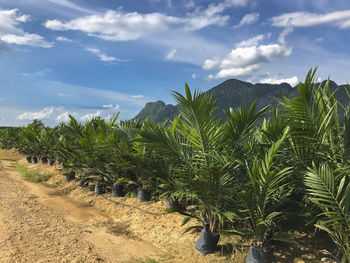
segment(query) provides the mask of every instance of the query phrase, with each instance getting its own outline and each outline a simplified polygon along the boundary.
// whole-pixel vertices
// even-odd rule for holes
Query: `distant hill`
[[[150,102],[145,105],[145,106],[135,118],[136,119],[144,120],[148,118],[153,121],[157,122],[161,122],[174,116],[178,114],[178,107],[170,104],[166,105],[163,101],[159,100],[155,102]]]
[[[259,83],[255,84],[235,79],[229,79],[207,91],[205,93],[213,94],[217,101],[217,108],[216,115],[225,120],[225,115],[223,110],[228,110],[230,107],[235,108],[240,106],[244,101],[249,107],[254,100],[257,100],[257,108],[258,110],[268,105],[276,105],[275,98],[281,98],[280,94],[291,95],[297,90],[287,83],[277,84],[279,85],[269,84],[263,84]],[[147,118],[157,122],[161,122],[167,119],[170,119],[179,113],[178,105],[175,106],[170,104],[166,105],[164,102],[159,100],[160,101],[147,103],[140,113],[134,117],[144,121]],[[335,82],[331,81],[330,86],[333,91],[339,88],[336,94],[336,96],[342,104],[348,104],[349,100],[344,87],[345,85],[338,86]],[[326,84],[323,81],[321,85]]]

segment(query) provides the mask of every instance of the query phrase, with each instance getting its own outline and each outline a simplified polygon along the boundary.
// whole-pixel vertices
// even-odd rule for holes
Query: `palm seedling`
[[[19,137],[20,128],[8,128],[0,130],[0,147],[3,149],[10,149],[14,148],[18,149],[20,148],[19,141],[20,138]]]
[[[304,84],[299,84],[297,97],[289,98],[284,97],[280,102],[283,108],[284,112],[283,116],[291,127],[291,146],[296,157],[297,161],[294,169],[298,171],[300,175],[305,175],[304,179],[299,176],[299,180],[304,182],[309,198],[315,204],[314,208],[309,205],[306,210],[315,214],[319,213],[318,221],[313,220],[316,227],[327,232],[342,253],[342,258],[343,262],[349,262],[349,189],[348,163],[350,148],[349,139],[350,121],[348,113],[348,107],[343,107],[338,101],[335,96],[337,91],[332,91],[329,86],[329,80],[322,86],[315,84],[315,77],[316,69],[309,71]],[[339,117],[340,110],[344,110],[344,122],[343,125]],[[315,208],[321,209],[322,213],[316,212]]]
[[[320,208],[322,212],[318,215],[318,219],[315,225],[317,228],[327,232],[338,248],[341,255],[341,263],[350,263],[350,175],[349,167],[343,168],[339,168],[335,170],[331,169],[327,164],[321,164],[318,168],[314,163],[311,168],[309,168],[305,175],[305,184],[311,200],[316,206]]]
[[[141,131],[139,140],[159,154],[172,161],[172,165],[176,174],[172,179],[173,191],[169,196],[179,200],[184,200],[188,203],[187,211],[181,213],[186,216],[183,225],[194,218],[202,224],[187,228],[186,231],[196,228],[203,228],[201,237],[195,246],[203,254],[210,252],[215,248],[218,238],[216,232],[220,230],[225,220],[224,210],[233,185],[233,174],[229,172],[227,158],[222,154],[225,144],[225,129],[230,132],[232,141],[244,139],[259,115],[255,113],[255,107],[249,116],[241,116],[242,122],[236,125],[235,121],[230,122],[231,126],[225,127],[214,116],[216,105],[213,95],[202,94],[197,91],[192,95],[186,83],[185,96],[174,91],[174,96],[178,103],[181,111],[180,115],[170,127],[164,127],[148,122]],[[204,236],[209,239],[202,242]]]
[[[28,156],[33,156],[31,157],[36,158],[41,154],[41,150],[40,145],[38,140],[38,136],[43,128],[44,128],[44,124],[40,121],[34,120],[33,123],[29,124],[27,127],[23,128],[19,134],[20,142],[20,148],[22,153]]]
[[[276,161],[279,149],[288,136],[289,129],[287,126],[281,138],[268,149],[263,157],[256,156],[251,166],[246,161],[247,170],[249,177],[249,183],[244,187],[245,189],[237,193],[238,199],[242,206],[238,213],[233,213],[234,217],[239,218],[244,221],[247,229],[227,231],[227,233],[231,233],[241,235],[249,239],[254,239],[249,253],[255,251],[262,256],[272,239],[286,241],[287,234],[283,233],[273,233],[275,226],[275,219],[282,213],[276,210],[276,205],[286,192],[285,186],[288,182],[287,177],[291,170],[290,167],[281,168],[277,165]]]

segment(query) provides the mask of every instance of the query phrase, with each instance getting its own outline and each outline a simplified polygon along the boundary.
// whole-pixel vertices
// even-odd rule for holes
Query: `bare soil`
[[[149,258],[160,258],[164,252],[147,241],[130,239],[124,236],[117,236],[92,225],[97,222],[112,222],[111,218],[94,207],[80,207],[66,197],[54,195],[54,190],[41,185],[32,183],[24,180],[14,171],[14,162],[1,160],[0,164],[1,168],[0,175],[0,262],[100,262],[127,262]]]

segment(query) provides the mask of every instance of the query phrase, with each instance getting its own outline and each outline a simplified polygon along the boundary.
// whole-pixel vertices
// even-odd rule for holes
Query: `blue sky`
[[[319,66],[319,79],[325,79],[329,76],[340,85],[349,82],[350,54],[350,1],[346,0],[263,0],[62,0],[0,0],[0,125],[24,125],[37,118],[52,126],[68,119],[66,114],[71,113],[82,122],[94,116],[107,117],[119,111],[122,119],[132,118],[142,109],[145,103],[161,99],[167,103],[174,103],[170,91],[183,91],[185,81],[192,87],[205,91],[229,78],[234,78],[251,82],[274,83],[288,82],[294,85],[303,78],[310,67]]]

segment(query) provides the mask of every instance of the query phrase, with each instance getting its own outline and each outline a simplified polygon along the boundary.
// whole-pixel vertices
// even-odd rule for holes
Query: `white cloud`
[[[208,70],[212,69],[216,67],[220,64],[220,59],[217,57],[215,57],[211,59],[206,59],[203,64],[202,68],[206,70]]]
[[[88,113],[84,115],[80,118],[82,121],[86,121],[85,122],[90,120],[95,117],[99,117],[101,115],[102,111],[101,110],[97,110],[99,111],[96,111],[96,113]]]
[[[41,70],[31,73],[21,73],[22,76],[29,77],[43,77],[45,76],[53,70],[48,68],[46,69]]]
[[[104,110],[105,109],[118,110],[119,110],[120,107],[117,103],[114,107],[113,104],[106,104],[108,105],[103,105]]]
[[[64,112],[58,115],[55,120],[60,123],[61,122],[67,122],[71,119],[68,117],[69,113],[67,110],[66,112]]]
[[[146,97],[136,100],[130,96],[132,95],[130,94],[117,92],[112,90],[107,90],[74,85],[56,81],[41,80],[41,85],[45,86],[50,88],[54,94],[60,94],[60,92],[62,97],[62,95],[76,98],[76,97],[88,99],[88,101],[98,100],[107,101],[114,101],[121,104],[125,104],[131,106],[131,105],[138,106],[142,106],[150,100],[150,98]]]
[[[236,44],[236,47],[246,47],[255,46],[259,43],[258,42],[262,41],[265,37],[265,35],[261,34],[259,35],[258,35],[247,40],[243,41],[240,42]]]
[[[294,29],[292,25],[292,21],[290,18],[287,23],[287,25],[284,29],[280,34],[278,38],[278,42],[282,44],[286,44],[286,37],[294,31]]]
[[[130,96],[131,98],[142,99],[146,96],[140,94],[138,95],[132,95]]]
[[[217,56],[224,56],[230,49],[222,42],[216,39],[208,39],[192,32],[210,26],[222,26],[228,23],[230,16],[224,12],[226,8],[246,5],[249,0],[222,0],[219,4],[210,4],[206,6],[201,5],[195,8],[183,16],[171,16],[159,13],[148,13],[144,14],[136,12],[126,12],[122,9],[118,9],[114,11],[110,10],[103,13],[97,13],[94,15],[83,16],[69,20],[47,20],[45,26],[53,30],[74,30],[84,33],[89,36],[94,37],[108,41],[128,41],[140,39],[147,42],[151,45],[159,47],[159,50],[163,50],[168,51],[175,47],[177,51],[172,60],[176,61],[201,65],[206,58]],[[162,56],[166,57],[166,53]]]
[[[242,76],[246,76],[251,74],[255,71],[261,66],[257,64],[253,64],[255,65],[251,65],[244,67],[240,67],[224,69],[220,70],[216,75],[211,74],[207,77],[210,79],[216,79],[225,78]]]
[[[13,33],[20,33],[23,31],[18,27],[20,23],[24,23],[28,21],[30,16],[26,15],[22,15],[18,14],[18,9],[11,9],[9,10],[0,10],[0,34]]]
[[[206,27],[211,25],[215,25],[222,26],[226,24],[229,19],[229,15],[222,15],[222,13],[225,9],[233,7],[244,6],[248,3],[249,0],[226,0],[222,2],[217,4],[210,4],[204,11],[198,8],[187,17],[183,18],[181,22],[185,23],[185,27],[189,30],[199,30]]]
[[[192,76],[193,79],[196,79],[198,77],[196,73],[193,73]]]
[[[151,2],[159,2],[157,3],[161,2],[165,2],[169,8],[172,8],[172,1],[170,0],[151,0]]]
[[[265,78],[260,80],[259,83],[276,84],[287,83],[289,84],[293,87],[299,83],[298,77],[296,76],[292,76],[294,77],[282,79],[272,78]]]
[[[68,8],[81,12],[88,13],[94,13],[94,11],[92,10],[87,9],[82,7],[67,0],[47,0],[55,4]]]
[[[185,5],[183,6],[186,8],[190,9],[195,7],[195,2],[192,0],[187,1],[189,0],[187,0]]]
[[[55,39],[58,41],[63,42],[72,42],[72,40],[63,36],[59,36]]]
[[[65,23],[58,20],[50,20],[46,21],[45,26],[46,27],[53,30],[75,30],[82,31],[91,36],[110,41],[121,41],[134,40],[153,32],[157,32],[161,30],[166,30],[169,24],[176,24],[180,22],[179,18],[169,16],[159,13],[142,14],[135,12],[125,13],[109,10],[103,14],[99,14],[77,18]]]
[[[173,48],[167,53],[167,54],[165,58],[168,60],[171,60],[173,58],[177,51],[177,49]]]
[[[286,13],[272,18],[271,20],[273,26],[286,27],[289,22],[291,26],[298,27],[307,27],[327,24],[335,26],[339,28],[350,28],[350,10],[345,10],[343,11],[339,11],[322,14],[306,12],[302,12]]]
[[[213,76],[213,74],[209,75],[209,79],[215,79],[231,77],[242,76],[250,75],[264,64],[265,64],[275,59],[279,59],[291,55],[292,49],[287,47],[283,45],[275,44],[268,44],[270,45],[265,45],[245,47],[240,47],[232,50],[229,55],[222,59],[217,58],[204,60],[203,69],[209,69],[218,68],[219,72]]]
[[[222,13],[225,9],[230,8],[236,6],[243,6],[247,5],[248,1],[249,0],[226,0],[222,2],[217,4],[210,4],[206,10],[205,13],[209,16],[211,16],[215,14]]]
[[[236,6],[245,6],[249,0],[226,0],[218,4],[211,4],[205,9],[197,8],[192,12],[183,17],[168,16],[161,13],[153,13],[143,14],[136,12],[126,12],[109,10],[102,14],[97,14],[80,17],[66,22],[54,19],[45,21],[45,27],[54,30],[75,30],[85,32],[87,35],[110,41],[122,41],[135,40],[152,34],[157,35],[168,32],[171,29],[181,28],[183,30],[198,30],[211,25],[224,26],[227,22],[230,16],[221,14],[226,8],[230,8]]]
[[[47,42],[42,36],[35,34],[25,33],[20,35],[12,34],[8,34],[2,35],[0,36],[0,40],[9,44],[15,44],[20,45],[33,46],[45,48],[49,48],[53,47],[53,43],[51,42]]]
[[[98,56],[101,61],[108,62],[112,62],[116,61],[121,62],[126,62],[126,60],[119,59],[115,57],[109,56],[108,56],[102,52],[102,51],[97,48],[93,47],[86,47],[85,50],[89,52]]]
[[[7,10],[0,10],[0,41],[10,44],[33,46],[48,48],[52,47],[53,45],[52,43],[45,41],[44,37],[36,34],[31,34],[23,31],[23,29],[19,27],[21,23],[25,23],[30,20],[30,16],[25,14],[19,14],[18,9],[11,9]]]
[[[291,49],[277,44],[268,44],[270,45],[251,46],[253,47],[237,48],[232,50],[230,54],[220,62],[220,67],[226,69],[224,68],[239,67],[243,67],[255,64],[265,63],[272,59],[280,58],[282,57],[289,56],[291,52]]]
[[[259,19],[259,13],[249,13],[251,14],[246,14],[241,20],[239,24],[235,26],[236,28],[240,27],[244,25],[249,25],[254,23],[258,21]]]
[[[40,120],[49,118],[49,117],[54,113],[55,109],[54,107],[47,107],[42,110],[37,112],[25,112],[22,114],[21,114],[18,116],[17,117],[18,120],[31,120],[29,121],[36,119]]]
[[[315,42],[319,43],[324,41],[324,38],[320,37],[318,38],[317,39],[316,37]]]

